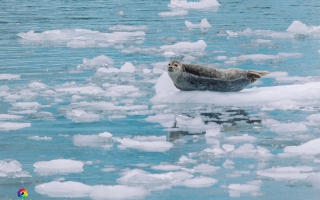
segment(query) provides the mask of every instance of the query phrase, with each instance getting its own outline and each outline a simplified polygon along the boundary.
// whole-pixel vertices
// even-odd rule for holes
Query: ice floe
[[[129,32],[120,32],[106,33],[84,29],[59,29],[55,30],[49,30],[39,33],[34,32],[34,30],[24,33],[19,33],[18,36],[22,38],[22,42],[32,42],[41,44],[46,43],[60,44],[64,44],[70,47],[76,48],[93,47],[116,47],[117,45],[121,45],[126,43],[130,41],[139,44],[143,41],[145,36],[145,32],[141,31]]]
[[[248,193],[252,196],[259,196],[260,192],[259,191],[262,184],[262,182],[257,180],[253,181],[252,181],[245,183],[247,184],[231,184],[228,186],[229,194],[232,197],[240,197],[242,193],[243,194]]]
[[[320,140],[319,138],[307,142],[303,144],[296,146],[288,146],[284,148],[284,152],[285,154],[294,155],[302,155],[304,154],[315,155],[320,153]]]
[[[103,185],[96,185],[92,186],[88,185],[78,182],[70,181],[62,182],[56,181],[52,181],[52,182],[40,184],[35,187],[35,192],[52,197],[78,198],[82,198],[89,197],[92,199],[139,199],[144,197],[150,193],[145,188],[139,187],[132,187],[120,185],[109,185],[111,186]]]
[[[182,184],[182,182],[193,177],[194,176],[190,174],[185,172],[170,172],[158,174],[153,174],[140,169],[135,169],[124,172],[123,171],[122,177],[116,180],[120,183],[131,186],[131,185],[136,186],[142,186],[151,190],[156,190],[169,188],[173,186]]]
[[[34,171],[42,176],[47,176],[57,174],[79,173],[83,172],[83,167],[84,163],[80,161],[78,161],[67,159],[54,159],[56,160],[46,161],[41,161],[34,163]]]
[[[52,137],[44,136],[43,137],[39,136],[29,136],[28,139],[35,140],[44,140],[48,141],[52,140]]]
[[[180,166],[167,164],[168,165],[161,165],[155,166],[151,166],[151,168],[156,170],[171,171],[180,170],[181,168]]]
[[[31,123],[22,123],[6,122],[1,122],[0,120],[0,131],[5,131],[16,130],[28,127],[31,127]]]
[[[83,61],[84,62],[76,67],[79,69],[89,69],[96,68],[104,66],[113,66],[114,64],[114,63],[113,59],[109,57],[104,55],[100,55],[100,56],[95,57],[91,59],[84,58]]]
[[[193,167],[193,169],[196,173],[197,172],[204,174],[208,174],[215,173],[218,169],[219,171],[220,167],[212,166],[208,164],[200,164],[200,165]]]
[[[188,11],[184,10],[175,10],[177,11],[163,12],[158,13],[159,16],[164,17],[169,17],[180,16],[184,16],[188,15]]]
[[[196,178],[189,179],[184,181],[181,185],[188,187],[195,188],[209,187],[217,183],[218,181],[219,180],[208,177],[194,177]]]
[[[21,75],[6,74],[0,74],[0,80],[15,80],[20,79],[20,77]]]
[[[142,137],[136,136],[132,138],[119,138],[115,137],[114,139],[118,142],[122,144],[118,145],[118,148],[122,149],[131,148],[140,150],[144,151],[153,152],[162,152],[166,151],[172,147],[174,145],[171,143],[166,141],[166,137],[164,136],[159,137],[151,136],[146,137],[148,136]]]
[[[104,132],[97,135],[74,135],[72,139],[73,139],[73,144],[76,146],[87,146],[96,147],[111,148],[113,145],[112,134],[108,132]]]
[[[145,31],[149,30],[148,26],[143,25],[139,26],[135,26],[121,25],[115,25],[117,26],[113,26],[109,28],[109,30],[114,31]]]
[[[172,45],[165,45],[160,47],[160,49],[167,52],[170,51],[178,53],[188,53],[192,52],[197,51],[203,52],[205,49],[207,45],[203,40],[199,40],[196,42],[179,42]]]
[[[298,166],[294,167],[273,167],[268,169],[262,170],[258,170],[257,173],[260,176],[270,178],[277,180],[304,180],[308,178],[309,176],[314,174],[313,169],[312,167],[308,166]]]
[[[206,32],[211,26],[207,20],[206,18],[203,18],[200,23],[201,24],[194,24],[186,20],[185,23],[185,24],[188,29],[199,28],[200,28],[202,32]]]
[[[278,32],[270,30],[251,30],[250,28],[244,29],[246,30],[234,32],[230,30],[226,31],[227,35],[231,37],[246,36],[259,36],[275,38],[303,38],[306,36],[312,36],[319,37],[320,35],[320,26],[308,26],[300,21],[293,21],[290,26],[286,29],[286,32]]]
[[[32,177],[29,172],[22,170],[22,166],[21,163],[16,160],[10,159],[3,159],[5,160],[0,160],[0,179],[3,178],[19,178],[28,177]]]
[[[135,68],[132,63],[128,62],[125,63],[125,64],[121,66],[120,71],[129,73],[133,73],[135,70]]]
[[[155,87],[157,95],[151,99],[151,101],[161,103],[202,103],[220,105],[228,105],[247,106],[264,105],[273,102],[277,102],[287,100],[291,100],[291,104],[293,101],[295,105],[299,105],[302,103],[308,103],[305,101],[312,101],[312,102],[320,100],[320,86],[319,82],[314,82],[303,84],[288,85],[284,86],[261,87],[257,88],[245,89],[239,92],[229,92],[225,93],[208,91],[180,91],[176,89],[166,71],[159,79]]]
[[[201,0],[197,2],[198,1],[193,2],[189,2],[186,0],[171,0],[171,3],[169,4],[168,5],[169,8],[173,8],[175,9],[179,8],[186,9],[206,10],[216,10],[219,5],[220,5],[217,0]]]

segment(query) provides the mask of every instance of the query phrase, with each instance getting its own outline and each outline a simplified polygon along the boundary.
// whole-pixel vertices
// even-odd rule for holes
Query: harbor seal
[[[199,90],[202,91],[207,90],[211,91],[226,92],[235,92],[239,91],[243,89],[248,85],[254,82],[259,79],[263,76],[270,73],[267,71],[262,71],[246,70],[231,68],[232,69],[223,70],[199,65],[187,64],[180,63],[179,61],[174,60],[169,63],[167,67],[168,73],[174,84],[176,88],[185,91]]]

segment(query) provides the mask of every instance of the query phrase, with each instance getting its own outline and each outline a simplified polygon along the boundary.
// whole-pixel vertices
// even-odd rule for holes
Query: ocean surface
[[[22,187],[28,191],[27,199],[231,199],[319,199],[320,193],[320,69],[320,2],[315,0],[305,1],[295,0],[277,1],[203,0],[196,2],[174,0],[152,1],[104,1],[100,0],[86,1],[31,1],[5,0],[0,3],[0,200],[18,199],[17,192]],[[187,63],[200,64],[222,69],[235,68],[258,70],[267,70],[271,73],[238,93],[198,92],[183,92],[175,89],[166,72],[168,62],[174,59]]]

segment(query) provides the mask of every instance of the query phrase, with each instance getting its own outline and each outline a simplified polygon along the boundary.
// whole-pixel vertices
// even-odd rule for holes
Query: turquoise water
[[[171,1],[89,1],[12,1],[1,2],[0,9],[0,83],[0,114],[7,114],[11,116],[0,116],[0,161],[11,159],[18,161],[24,171],[22,177],[17,176],[22,170],[14,164],[8,166],[0,162],[0,199],[15,199],[17,190],[23,187],[28,190],[30,199],[103,199],[86,193],[79,197],[67,196],[74,193],[81,193],[82,189],[71,184],[74,191],[65,188],[66,194],[52,187],[48,193],[35,187],[55,180],[62,182],[73,181],[90,186],[99,185],[109,186],[120,185],[143,188],[148,194],[135,196],[128,192],[126,198],[157,199],[225,199],[233,198],[244,199],[318,199],[320,182],[318,155],[307,153],[291,156],[281,156],[286,146],[296,146],[319,138],[319,121],[308,120],[308,116],[319,113],[319,102],[286,108],[267,105],[270,109],[263,109],[264,103],[254,106],[249,106],[157,103],[150,100],[156,95],[155,85],[170,59],[174,59],[218,67],[224,69],[235,67],[245,69],[267,70],[275,73],[250,87],[272,87],[319,81],[319,32],[306,32],[283,37],[274,37],[275,34],[287,34],[286,29],[295,21],[300,21],[309,28],[320,25],[319,1],[247,1],[219,0],[220,6],[207,10],[188,9],[188,15],[161,18],[157,13],[170,11],[168,5]],[[79,172],[73,167],[68,173],[63,166],[57,170],[50,169],[39,174],[34,163],[51,160],[66,159],[84,163]],[[164,56],[161,46],[187,41],[189,45],[202,39],[206,44],[205,51],[195,50],[184,52],[173,50],[174,56]],[[164,173],[184,172],[194,177],[206,177],[217,182],[201,186],[201,181],[192,186],[180,179],[165,179]],[[106,42],[101,34],[114,32],[109,28],[118,25],[135,26],[138,37],[131,35],[128,40],[119,33]],[[140,169],[153,174],[161,174],[146,180],[140,173],[134,178],[138,181],[119,181],[125,171]],[[127,62],[134,64],[135,72],[103,73],[101,67],[119,69]],[[197,25],[205,17],[212,27],[203,32],[199,28],[187,29],[185,19]],[[161,144],[151,142],[151,150],[145,143],[133,144],[139,140],[134,136],[146,136],[146,141],[153,142],[149,136],[157,136]],[[274,167],[293,167],[296,171],[287,168],[283,171],[266,175],[261,173]],[[92,60],[102,55],[112,58],[112,64],[104,56],[99,64],[85,63],[84,59]],[[263,34],[241,34],[246,28],[270,31]],[[153,167],[161,165],[172,165],[179,168],[166,171]],[[211,137],[204,136],[206,131],[219,128],[220,133]],[[240,55],[259,54],[258,59],[241,59]],[[97,137],[102,132],[111,132],[112,138]],[[258,146],[267,150],[269,155],[263,156],[258,151]],[[125,138],[132,138],[125,149],[121,144]],[[158,119],[150,120],[150,116],[159,116],[165,113],[164,120]],[[232,184],[243,184],[244,189],[232,189]],[[208,149],[220,149],[224,153],[208,153]],[[237,149],[246,144],[245,152],[236,153]],[[28,31],[32,30],[44,37],[37,40],[31,38],[40,36]],[[225,167],[226,160],[233,161],[232,167]],[[84,135],[95,137],[91,143]],[[186,162],[181,161],[182,156],[192,159]],[[196,169],[204,163],[204,172]],[[274,55],[267,60],[260,55]],[[208,165],[220,168],[211,171]],[[77,34],[76,29],[82,29],[81,35]],[[277,72],[288,72],[278,77]],[[60,32],[67,33],[62,40]],[[40,141],[31,138],[39,135]],[[119,89],[116,85],[127,86]],[[111,172],[102,171],[107,167]],[[52,31],[45,36],[44,31]],[[23,38],[20,34],[29,33]],[[32,102],[23,105],[19,102]],[[289,178],[285,173],[293,174]],[[125,15],[118,15],[121,10]],[[202,119],[192,122],[187,120]],[[309,167],[306,171],[301,167]],[[162,62],[155,68],[157,62]]]

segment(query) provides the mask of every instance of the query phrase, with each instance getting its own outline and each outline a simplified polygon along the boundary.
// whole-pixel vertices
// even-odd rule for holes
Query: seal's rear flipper
[[[257,80],[261,78],[261,77],[266,75],[270,73],[267,71],[254,71],[248,70],[247,76],[250,81],[250,83],[253,83]]]

